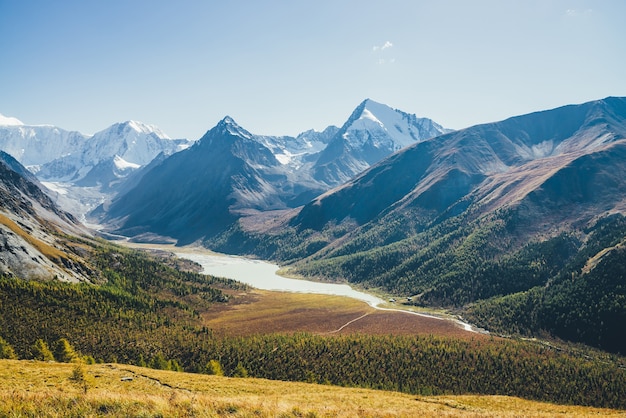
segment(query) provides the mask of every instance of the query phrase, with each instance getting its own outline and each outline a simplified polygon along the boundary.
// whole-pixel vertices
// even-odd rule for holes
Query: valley
[[[0,1],[0,418],[71,417],[276,417],[626,417],[626,46],[626,0],[471,1],[187,1]]]
[[[624,277],[626,230],[625,204],[626,98],[610,98],[543,111],[456,131],[367,99],[360,104],[343,125],[289,137],[254,135],[227,116],[197,141],[172,140],[157,128],[128,120],[91,136],[16,123],[0,129],[0,145],[26,151],[19,157],[32,163],[28,169],[7,153],[0,154],[0,357],[65,361],[63,347],[74,347],[71,358],[102,375],[103,367],[131,369],[136,377],[164,373],[158,370],[195,373],[199,382],[208,374],[321,384],[337,390],[356,388],[404,393],[421,402],[460,406],[449,413],[507,416],[509,405],[535,401],[626,410],[625,340],[620,328],[626,316]],[[59,150],[45,162],[37,143],[56,139],[69,153]],[[297,413],[274,404],[267,408],[253,404],[262,413]],[[532,402],[528,416],[543,416],[544,406]],[[407,415],[404,405],[381,416]],[[563,407],[568,413],[592,413],[583,409]],[[249,410],[240,404],[234,408],[245,416]],[[37,400],[24,396],[24,407]]]
[[[322,334],[347,333],[426,335],[431,334],[453,336],[475,337],[477,332],[473,327],[446,313],[421,310],[400,303],[388,302],[374,295],[353,289],[345,284],[323,283],[285,277],[276,274],[278,267],[262,261],[216,254],[201,247],[177,247],[169,245],[140,244],[120,241],[120,245],[149,252],[156,251],[167,258],[172,255],[198,263],[202,268],[201,273],[235,280],[252,286],[255,290],[240,296],[229,305],[216,307],[203,314],[212,329],[234,335],[279,332],[310,332]]]

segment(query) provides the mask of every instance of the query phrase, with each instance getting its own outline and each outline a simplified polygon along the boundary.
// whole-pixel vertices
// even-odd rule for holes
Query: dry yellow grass
[[[150,417],[330,417],[515,417],[626,416],[626,411],[556,405],[500,396],[459,396],[417,397],[400,393],[252,379],[229,378],[154,370],[115,364],[86,366],[87,390],[72,378],[77,365],[28,361],[0,360],[0,416],[31,417],[93,416],[122,417],[135,416]]]

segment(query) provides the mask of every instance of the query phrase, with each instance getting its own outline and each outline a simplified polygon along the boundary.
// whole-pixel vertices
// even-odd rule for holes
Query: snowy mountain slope
[[[34,171],[41,165],[74,152],[87,140],[88,136],[75,131],[69,131],[50,125],[25,125],[15,118],[10,118],[0,115],[0,149],[17,159],[20,163]]]
[[[335,186],[347,181],[373,164],[401,149],[413,144],[452,131],[443,127],[427,118],[419,118],[413,114],[409,114],[366,98],[353,112],[347,121],[335,135],[328,145],[320,154],[312,169],[314,178],[331,186]]]
[[[133,121],[115,124],[91,136],[64,130],[54,126],[44,125],[28,126],[16,119],[0,115],[0,150],[7,152],[32,171],[50,191],[51,195],[57,204],[82,219],[85,213],[115,195],[117,189],[139,168],[148,164],[158,155],[169,155],[188,146],[192,142],[184,139],[171,139],[157,127]]]
[[[285,136],[255,136],[256,140],[272,151],[272,152],[281,163],[291,167],[296,170],[302,166],[311,156],[320,152],[326,147],[339,129],[334,126],[329,126],[324,131],[320,132],[313,130],[309,130],[302,133],[295,137]]]
[[[173,140],[156,127],[133,121],[128,121],[123,123],[117,123],[87,139],[82,147],[73,153],[53,160],[42,166],[37,176],[47,181],[64,181],[77,182],[87,177],[94,168],[110,162],[110,167],[117,169],[116,177],[121,177],[130,169],[145,165],[162,152],[169,154],[181,150],[190,144],[185,140]],[[97,183],[98,179],[94,178],[93,186]]]
[[[426,118],[419,118],[413,114],[409,114],[380,103],[367,99],[358,107],[348,121],[342,136],[346,141],[356,148],[368,144],[376,148],[396,151],[417,142],[437,136],[451,131]]]
[[[8,117],[1,114],[0,115],[0,126],[22,126],[25,124],[18,119],[13,117]]]

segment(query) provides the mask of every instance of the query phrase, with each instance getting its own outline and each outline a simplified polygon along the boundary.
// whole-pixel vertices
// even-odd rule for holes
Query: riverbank
[[[319,282],[282,276],[278,274],[280,266],[261,260],[250,259],[243,257],[216,253],[202,247],[194,246],[178,247],[167,244],[143,244],[124,242],[123,245],[133,248],[152,251],[165,251],[173,253],[179,258],[191,260],[203,268],[199,271],[205,274],[233,279],[249,285],[259,290],[347,297],[366,303],[372,308],[384,312],[415,316],[433,321],[446,321],[454,324],[467,332],[476,333],[487,333],[450,315],[419,311],[414,307],[401,305],[386,301],[375,295],[357,290],[346,284]],[[403,321],[408,321],[400,315],[396,320]],[[358,320],[350,317],[351,325]],[[365,322],[365,316],[358,321]],[[357,328],[358,324],[354,324],[352,328]],[[344,324],[342,330],[349,324]]]

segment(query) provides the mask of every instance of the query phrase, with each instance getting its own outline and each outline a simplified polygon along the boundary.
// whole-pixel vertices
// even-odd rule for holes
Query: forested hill
[[[226,252],[251,253],[290,264],[293,271],[304,276],[346,281],[408,297],[416,304],[464,309],[476,302],[555,285],[564,277],[583,274],[582,268],[589,258],[597,257],[626,237],[622,224],[626,206],[626,98],[611,97],[601,100],[519,116],[499,122],[472,127],[415,144],[391,156],[345,184],[318,197],[300,209],[272,218],[266,217],[253,228],[250,219],[218,238],[207,241],[206,246]],[[601,304],[596,315],[579,324],[584,330],[580,332],[564,332],[569,320],[562,315],[552,317],[560,323],[544,327],[554,335],[625,353],[626,347],[607,340],[609,334],[617,331],[600,318],[615,311],[623,315],[626,277],[618,274],[614,288],[615,298],[599,290],[598,298],[614,300],[611,304]],[[573,310],[580,301],[577,295],[569,295],[559,310]],[[516,326],[533,333],[540,330],[525,321]],[[602,337],[586,338],[585,332],[602,332]],[[529,309],[511,305],[510,309]]]
[[[79,356],[87,361],[121,362],[156,368],[243,377],[247,376],[290,381],[304,381],[345,386],[393,390],[422,395],[453,394],[502,394],[566,404],[590,405],[625,409],[626,374],[621,359],[596,352],[561,351],[535,343],[494,338],[460,339],[431,336],[377,336],[359,335],[327,336],[302,334],[231,337],[215,333],[203,325],[202,312],[212,305],[226,303],[228,295],[245,290],[233,282],[179,271],[140,253],[106,245],[97,247],[92,262],[102,269],[107,284],[99,285],[31,281],[0,276],[0,357],[69,361]]]

